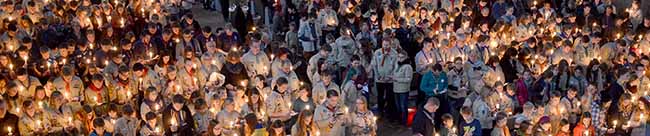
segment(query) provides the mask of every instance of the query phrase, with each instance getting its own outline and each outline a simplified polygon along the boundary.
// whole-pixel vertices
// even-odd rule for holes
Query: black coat
[[[170,104],[164,109],[163,114],[163,124],[165,132],[166,132],[165,135],[170,135],[170,136],[175,134],[180,135],[193,135],[194,133],[194,123],[193,118],[189,109],[185,104],[183,107],[180,111],[175,111],[173,107],[173,104]],[[175,122],[177,126],[179,126],[177,131],[176,132],[172,132],[170,127],[171,125],[171,120],[172,112],[182,113],[182,121]]]
[[[3,128],[1,129],[0,130],[0,135],[8,135],[8,129],[6,128],[11,127],[12,129],[12,134],[15,136],[19,136],[20,134],[18,131],[18,124],[19,118],[15,115],[8,112],[6,112],[4,117],[2,118],[0,118],[0,128]]]
[[[417,133],[421,134],[425,136],[432,136],[435,132],[435,126],[434,121],[435,115],[431,115],[430,118],[425,114],[429,113],[422,107],[420,107],[416,113],[413,119],[412,128],[413,134],[417,134]]]

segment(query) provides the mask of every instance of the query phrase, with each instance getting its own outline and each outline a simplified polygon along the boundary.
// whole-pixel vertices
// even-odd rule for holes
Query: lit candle
[[[244,81],[240,81],[240,85],[243,87],[245,87],[246,86]]]
[[[41,101],[39,101],[38,104],[41,109],[43,109],[43,102]]]
[[[68,117],[68,123],[72,125],[73,124],[72,117]]]
[[[8,135],[12,135],[12,127],[7,127],[8,133]]]
[[[158,104],[156,104],[155,107],[154,107],[157,112],[160,108],[160,105]]]
[[[616,121],[618,120],[614,120],[613,123],[613,129],[616,129],[617,125],[618,122]]]
[[[131,91],[127,90],[127,99],[130,99],[132,94]]]
[[[64,92],[64,97],[67,99],[69,99],[69,93],[68,92]]]
[[[121,18],[120,21],[121,27],[125,27],[125,22],[124,18]]]
[[[639,115],[640,121],[643,121],[644,119],[644,114],[642,113]]]
[[[95,101],[98,105],[99,103],[98,98],[95,96],[93,97],[94,103]]]
[[[193,84],[198,86],[197,81],[198,83],[198,80],[195,76],[193,79]]]
[[[305,108],[303,109],[308,110],[310,109],[310,105],[305,105]]]

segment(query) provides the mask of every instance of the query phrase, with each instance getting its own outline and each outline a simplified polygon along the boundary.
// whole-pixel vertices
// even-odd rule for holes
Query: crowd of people
[[[650,135],[650,72],[645,73],[650,66],[650,10],[642,6],[643,0],[633,0],[627,5],[615,4],[613,0],[200,0],[5,0],[0,3],[0,135],[79,135],[102,136],[106,135],[145,136],[172,135],[241,136],[341,136],[345,135],[362,136],[391,135],[391,130],[378,130],[378,124],[398,124],[409,128],[413,136],[482,136],[543,136]],[[200,5],[212,15],[222,15],[226,23],[220,26],[200,24],[193,12]]]

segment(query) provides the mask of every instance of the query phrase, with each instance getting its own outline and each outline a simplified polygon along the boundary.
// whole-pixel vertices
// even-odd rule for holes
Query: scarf
[[[118,81],[119,79],[118,84],[119,86],[126,87],[128,86],[130,81],[127,79],[126,80],[120,79],[118,76]]]
[[[98,97],[96,97],[97,99],[96,103],[97,102],[101,102],[103,97],[102,95],[102,91],[104,87],[103,84],[101,87],[97,87],[93,84],[91,83],[89,87],[89,89],[96,93]]]

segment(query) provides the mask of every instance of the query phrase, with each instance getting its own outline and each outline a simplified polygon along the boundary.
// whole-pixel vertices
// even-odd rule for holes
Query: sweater
[[[420,86],[420,90],[425,93],[426,93],[426,96],[433,96],[439,93],[442,91],[447,89],[447,82],[448,82],[447,78],[446,73],[443,72],[436,76],[430,71],[423,75]],[[435,88],[436,92],[433,92]]]
[[[406,64],[401,66],[393,72],[393,76],[395,81],[393,84],[393,89],[394,93],[406,93],[410,91],[410,87],[412,79],[413,73],[413,68],[408,64]]]
[[[463,121],[460,125],[460,130],[459,135],[463,135],[466,133],[472,133],[473,136],[480,136],[482,135],[482,131],[480,122],[477,120],[475,119],[470,122]]]

